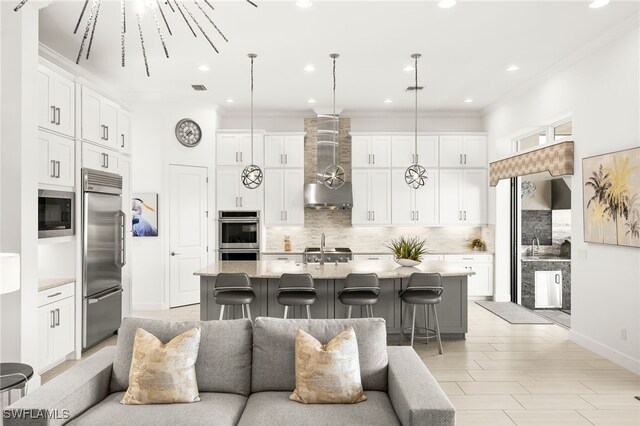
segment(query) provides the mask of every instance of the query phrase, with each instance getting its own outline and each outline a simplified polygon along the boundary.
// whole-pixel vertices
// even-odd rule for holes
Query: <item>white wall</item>
[[[195,102],[191,99],[187,100],[160,98],[132,104],[132,193],[141,192],[159,193],[158,227],[159,237],[134,237],[132,244],[132,304],[134,310],[163,309],[169,307],[169,268],[168,261],[170,249],[169,240],[169,165],[173,164],[208,167],[209,181],[209,211],[213,212],[215,204],[214,192],[215,184],[215,136],[218,118],[215,105]],[[184,118],[191,118],[200,125],[203,136],[199,145],[189,149],[179,144],[174,134],[176,122]],[[209,246],[213,247],[215,223],[213,214],[209,214]],[[214,260],[211,255],[209,261]]]
[[[575,146],[575,183],[572,193],[572,340],[640,374],[640,253],[639,249],[584,243],[581,179],[581,159],[590,156],[640,146],[640,50],[638,21],[636,16],[633,29],[629,30],[526,92],[500,103],[485,114],[485,125],[489,135],[490,161],[510,152],[510,139],[524,130],[547,123],[568,112],[572,115]],[[496,271],[508,271],[508,223],[509,184],[505,181],[500,184],[490,200],[490,219],[496,223]],[[496,275],[496,284],[499,289],[508,289],[508,274]],[[627,329],[626,341],[621,338],[621,329]]]

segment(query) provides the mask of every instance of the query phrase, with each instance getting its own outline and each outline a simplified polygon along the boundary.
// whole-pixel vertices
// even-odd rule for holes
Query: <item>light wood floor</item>
[[[512,325],[473,303],[469,303],[469,331],[466,341],[444,341],[444,355],[438,355],[436,343],[416,343],[414,347],[429,369],[439,382],[457,410],[457,425],[622,425],[627,426],[640,425],[640,401],[633,396],[640,396],[640,377],[629,371],[569,341],[567,330],[557,325]],[[136,316],[179,321],[199,319],[199,305],[193,305],[166,311],[136,312]],[[71,366],[78,361],[68,361],[43,374],[43,383]],[[115,337],[100,345],[115,344]],[[84,355],[95,352],[96,347]]]

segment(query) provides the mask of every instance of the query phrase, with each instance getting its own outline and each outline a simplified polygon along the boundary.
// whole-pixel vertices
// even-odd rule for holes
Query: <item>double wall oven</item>
[[[219,211],[219,260],[260,260],[260,216],[258,211]]]

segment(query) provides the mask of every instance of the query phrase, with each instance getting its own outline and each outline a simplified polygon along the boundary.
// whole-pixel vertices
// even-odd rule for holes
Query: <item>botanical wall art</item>
[[[583,184],[584,240],[588,242],[636,247],[640,247],[640,147],[583,159]]]
[[[132,232],[134,237],[154,237],[158,236],[158,195],[155,193],[139,193],[133,195],[132,202]]]

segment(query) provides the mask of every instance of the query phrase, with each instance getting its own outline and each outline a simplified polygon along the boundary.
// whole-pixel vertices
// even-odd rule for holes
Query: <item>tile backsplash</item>
[[[402,235],[409,236],[417,235],[427,240],[427,247],[430,252],[453,253],[470,251],[466,246],[470,238],[481,237],[487,244],[487,252],[493,253],[494,249],[494,234],[493,227],[351,227],[351,210],[305,210],[305,227],[272,227],[266,228],[266,240],[264,250],[268,252],[278,252],[283,251],[284,234],[290,236],[294,252],[301,252],[307,247],[319,247],[321,233],[325,233],[327,247],[347,247],[356,253],[360,252],[381,253],[389,251],[385,246],[391,239]]]

